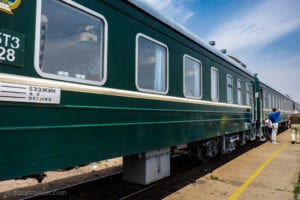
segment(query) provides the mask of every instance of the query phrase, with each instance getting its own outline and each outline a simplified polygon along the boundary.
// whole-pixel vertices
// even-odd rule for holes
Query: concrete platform
[[[278,136],[279,144],[274,144],[267,142],[256,148],[251,150],[229,162],[207,175],[198,179],[195,183],[191,184],[164,198],[168,200],[182,199],[213,200],[235,199],[244,200],[254,199],[257,200],[266,200],[270,199],[275,200],[294,200],[293,190],[297,181],[300,170],[300,144],[291,144],[291,137],[290,130],[287,130]]]

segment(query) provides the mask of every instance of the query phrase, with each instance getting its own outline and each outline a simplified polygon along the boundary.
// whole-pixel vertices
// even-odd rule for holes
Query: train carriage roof
[[[171,19],[170,18],[163,15],[148,4],[148,3],[141,0],[126,0],[130,3],[134,5],[150,15],[155,18],[172,28],[185,36],[203,47],[214,54],[231,64],[241,70],[247,73],[251,76],[254,76],[254,74],[246,68],[242,66],[238,63],[224,54],[220,52],[221,51],[212,46],[207,42],[202,39],[184,27],[180,24]]]

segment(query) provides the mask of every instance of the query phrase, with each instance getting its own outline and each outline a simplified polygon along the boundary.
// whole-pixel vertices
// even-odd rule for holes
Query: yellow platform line
[[[249,185],[252,181],[254,181],[257,176],[263,171],[266,166],[268,166],[271,161],[282,151],[290,144],[288,143],[287,143],[284,145],[276,151],[263,163],[257,168],[241,186],[237,189],[235,191],[229,198],[229,200],[236,200],[241,194]]]

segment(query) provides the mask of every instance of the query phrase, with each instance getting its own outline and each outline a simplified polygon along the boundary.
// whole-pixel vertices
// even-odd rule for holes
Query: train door
[[[259,92],[260,99],[259,97],[260,105],[260,114],[261,118],[260,123],[263,124],[264,116],[264,109],[265,105],[263,104],[265,104],[264,97],[264,92],[262,88],[260,88],[260,94]]]
[[[250,97],[250,103],[251,101],[250,105],[251,107],[250,109],[251,115],[252,129],[250,134],[248,138],[250,140],[255,140],[257,131],[256,125],[257,117],[256,96],[256,85],[252,80],[251,85],[251,92],[252,90]]]
[[[251,111],[252,115],[251,115],[252,117],[251,118],[252,122],[255,122],[256,116],[255,101],[255,87],[254,82],[251,82],[251,86],[253,93],[252,91],[251,100]]]
[[[260,86],[260,82],[257,76],[255,74],[255,101],[254,101],[256,105],[255,106],[255,113],[256,119],[255,117],[256,123],[256,136],[262,141],[266,140],[265,139],[263,135],[262,128],[262,118],[263,102],[261,101],[263,92],[261,91],[263,91]]]

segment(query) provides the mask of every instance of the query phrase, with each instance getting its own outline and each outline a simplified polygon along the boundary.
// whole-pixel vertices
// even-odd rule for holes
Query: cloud
[[[283,94],[288,94],[295,100],[300,103],[300,94],[299,89],[297,86],[299,83],[300,69],[299,65],[300,61],[300,57],[296,54],[289,57],[278,57],[278,54],[271,57],[266,60],[262,58],[257,58],[256,62],[259,65],[253,65],[256,66],[255,71],[259,72],[258,75],[260,80],[265,83],[274,88],[275,88]]]
[[[167,8],[171,3],[171,0],[162,0],[164,1],[160,0],[144,0],[147,2],[152,6],[157,9],[159,10]]]
[[[288,94],[300,103],[300,93],[297,89],[297,85],[300,75],[300,67],[299,69],[300,57],[297,55],[291,55],[284,49],[277,48],[277,52],[266,51],[266,52],[258,51],[276,41],[300,29],[300,0],[267,0],[253,1],[249,0],[250,3],[244,3],[245,6],[233,11],[230,13],[224,13],[220,14],[222,20],[222,24],[213,24],[218,21],[211,22],[215,28],[211,30],[207,28],[205,33],[207,40],[215,40],[217,49],[226,48],[230,54],[236,56],[249,66],[251,71],[258,73],[260,80],[285,94]],[[180,24],[184,25],[196,14],[196,10],[192,7],[191,0],[144,0],[164,15],[169,17]]]
[[[144,0],[148,3],[154,8],[162,13],[162,14],[171,18],[175,21],[181,24],[181,25],[185,25],[185,24],[195,13],[188,8],[186,3],[182,0]]]
[[[210,33],[209,39],[215,40],[219,48],[226,48],[230,51],[237,51],[242,49],[255,50],[259,49],[276,40],[300,28],[300,1],[290,0],[267,0],[263,1],[255,1],[259,3],[249,7],[249,5],[232,15],[232,17]]]

